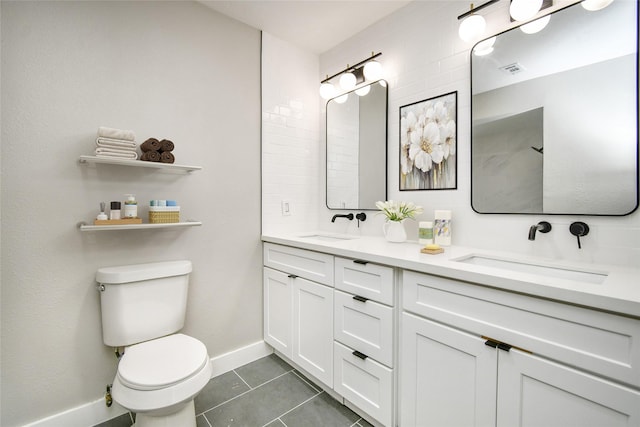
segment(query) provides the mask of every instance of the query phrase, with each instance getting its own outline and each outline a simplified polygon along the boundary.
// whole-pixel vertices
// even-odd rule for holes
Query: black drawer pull
[[[353,355],[363,360],[365,360],[368,356],[358,351],[353,351]]]
[[[355,262],[353,263],[364,265],[368,264],[368,261],[357,259],[352,261]]]
[[[364,303],[368,301],[369,300],[368,298],[357,295],[355,295],[354,294],[353,299]]]
[[[292,278],[294,279],[298,277],[299,276],[292,274],[287,275],[289,276],[287,277]]]

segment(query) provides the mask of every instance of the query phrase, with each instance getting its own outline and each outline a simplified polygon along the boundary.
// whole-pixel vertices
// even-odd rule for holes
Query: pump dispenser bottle
[[[124,218],[136,218],[138,217],[137,212],[137,201],[135,200],[135,196],[132,194],[126,194],[126,199],[124,203]]]

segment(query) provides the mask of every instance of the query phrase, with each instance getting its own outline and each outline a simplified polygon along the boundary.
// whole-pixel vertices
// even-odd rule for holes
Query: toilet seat
[[[205,345],[197,339],[181,334],[176,334],[137,344],[127,348],[119,363],[117,376],[124,386],[137,390],[156,390],[166,388],[182,382],[201,370],[209,360]]]
[[[125,348],[125,354],[121,359],[113,382],[112,395],[115,401],[132,412],[143,413],[158,411],[170,413],[175,406],[183,405],[190,400],[202,390],[210,380],[213,371],[206,348],[203,343],[194,338],[179,333]],[[169,375],[153,373],[145,374],[132,372],[132,368],[151,363],[156,366],[155,358],[161,359],[164,366],[178,363],[171,358],[178,354],[187,359],[184,367],[170,366],[166,368],[173,373]],[[139,346],[143,346],[141,352],[131,350]],[[151,352],[151,349],[159,350],[160,353]],[[165,386],[157,386],[161,383],[166,383]],[[160,344],[151,344],[160,340]],[[142,366],[143,371],[147,371],[146,367]],[[168,354],[161,354],[164,350]],[[200,358],[203,350],[204,356]],[[175,379],[183,376],[181,380]]]

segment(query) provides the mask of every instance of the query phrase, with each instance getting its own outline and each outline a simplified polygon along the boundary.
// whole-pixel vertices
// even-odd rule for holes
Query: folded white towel
[[[135,150],[137,146],[136,142],[132,141],[101,137],[96,138],[96,145],[99,147],[113,148],[122,149],[126,149]]]
[[[106,157],[117,158],[137,160],[138,156],[137,152],[131,150],[127,150],[112,148],[104,148],[100,147],[95,149],[95,153],[97,157]]]
[[[124,130],[106,127],[98,127],[98,137],[103,137],[131,141],[135,141],[135,132],[128,130]]]

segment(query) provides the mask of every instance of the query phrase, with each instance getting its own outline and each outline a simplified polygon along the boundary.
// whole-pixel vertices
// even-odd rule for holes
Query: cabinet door
[[[287,357],[292,357],[293,351],[292,339],[293,335],[293,296],[292,279],[287,274],[264,267],[263,281],[264,323],[264,328],[263,335],[266,342]]]
[[[419,426],[423,427],[468,426],[495,426],[497,358],[497,350],[485,345],[482,338],[403,312],[401,329],[400,366],[400,425],[406,427]]]
[[[295,363],[331,388],[333,384],[333,289],[301,278],[293,279],[294,287],[294,300],[293,304],[294,310],[293,322],[294,326],[294,347],[292,359]]]
[[[640,425],[640,392],[569,367],[513,349],[508,352],[499,351],[498,401],[497,425],[507,427],[527,426],[564,427],[574,426],[579,427],[628,427]]]

